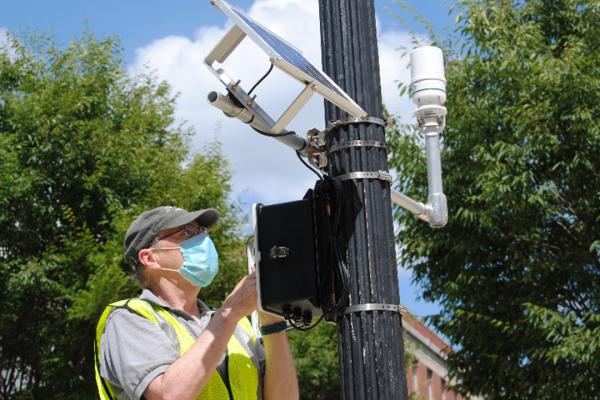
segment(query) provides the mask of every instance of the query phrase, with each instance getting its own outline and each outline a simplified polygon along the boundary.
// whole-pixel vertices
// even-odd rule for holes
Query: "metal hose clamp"
[[[348,314],[360,312],[377,311],[386,311],[395,312],[404,315],[408,312],[405,307],[401,305],[396,304],[374,303],[364,303],[362,304],[358,304],[352,305],[348,307],[344,310],[343,314]]]

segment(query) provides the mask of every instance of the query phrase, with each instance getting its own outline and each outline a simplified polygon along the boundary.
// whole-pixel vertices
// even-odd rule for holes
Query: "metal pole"
[[[389,182],[375,178],[358,178],[344,180],[344,221],[342,229],[345,241],[347,261],[350,271],[350,308],[337,319],[343,399],[350,399],[407,400],[407,390],[403,359],[404,348],[401,316],[397,307],[383,305],[399,305],[399,292]],[[373,117],[383,118],[374,5],[372,0],[319,0],[321,28],[322,60],[324,71],[361,106]],[[330,153],[328,157],[328,173],[334,177],[356,172],[388,171],[386,148],[375,146],[357,146]],[[384,126],[370,122],[337,125],[328,132],[327,147],[358,140],[369,140],[385,143]],[[348,115],[326,101],[325,106],[326,122],[345,119]]]

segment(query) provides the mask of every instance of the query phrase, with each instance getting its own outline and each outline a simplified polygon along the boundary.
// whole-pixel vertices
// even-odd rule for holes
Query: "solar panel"
[[[302,52],[294,47],[262,25],[238,10],[232,7],[225,0],[211,0],[209,1],[223,12],[250,38],[269,55],[273,63],[291,76],[307,84],[315,84],[315,90],[328,100],[357,118],[367,117],[367,113],[346,93],[332,80],[302,54]]]
[[[282,39],[272,32],[265,28],[257,22],[246,16],[234,8],[233,11],[249,25],[281,58],[293,66],[305,73],[343,97],[349,96],[342,91],[333,83],[329,81],[327,77],[308,60],[300,51],[289,45]]]

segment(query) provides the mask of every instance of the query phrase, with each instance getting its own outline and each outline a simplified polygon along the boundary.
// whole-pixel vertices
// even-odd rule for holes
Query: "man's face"
[[[201,233],[206,232],[206,228],[200,226],[194,221],[185,225],[161,231],[153,241],[150,248],[153,252],[157,261],[162,268],[173,269],[178,269],[183,263],[183,257],[180,250],[177,246],[181,243]]]
[[[200,226],[196,221],[192,221],[192,222],[184,225],[159,232],[159,233],[153,242],[153,245],[161,242],[167,242],[176,245],[197,235],[201,233],[206,232],[206,228]]]

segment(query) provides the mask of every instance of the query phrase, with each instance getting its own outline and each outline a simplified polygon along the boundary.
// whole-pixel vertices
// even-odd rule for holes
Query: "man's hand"
[[[222,306],[209,323],[207,327],[198,338],[195,343],[187,352],[168,367],[164,374],[158,375],[148,386],[143,395],[149,400],[166,398],[187,399],[195,399],[208,382],[216,367],[220,363],[228,342],[233,334],[239,320],[256,309],[256,277],[254,271],[241,280],[224,302]]]
[[[238,320],[250,314],[257,308],[256,272],[254,271],[248,275],[241,279],[240,281],[225,300],[221,308],[225,312],[230,313]]]

